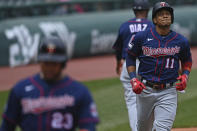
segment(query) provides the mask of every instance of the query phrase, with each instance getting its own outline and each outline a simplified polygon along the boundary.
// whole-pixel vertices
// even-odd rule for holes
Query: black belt
[[[150,87],[154,89],[165,89],[170,87],[174,85],[174,83],[166,83],[168,84],[158,83],[146,82],[145,85]]]
[[[175,83],[156,83],[148,81],[145,80],[146,81],[144,82],[143,82],[144,80],[142,80],[143,83],[147,86],[148,86],[154,89],[164,89],[172,87],[174,84]]]

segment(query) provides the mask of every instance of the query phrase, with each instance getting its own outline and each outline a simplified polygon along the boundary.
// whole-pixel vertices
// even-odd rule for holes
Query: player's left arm
[[[123,45],[123,41],[120,34],[120,30],[119,33],[119,34],[112,48],[115,50],[116,62],[116,72],[119,76],[120,75],[122,68],[123,63],[122,54]]]
[[[92,97],[90,93],[87,89],[85,89],[83,94],[83,98],[81,98],[81,104],[79,110],[79,127],[80,131],[96,131],[96,125],[99,121],[98,114],[96,107],[96,104],[94,102]]]
[[[184,44],[183,42],[183,47],[180,55],[181,65],[181,70],[182,74],[176,79],[179,80],[179,84],[178,82],[176,85],[177,90],[181,90],[180,91],[185,89],[187,85],[188,78],[191,71],[192,65],[192,57],[190,48],[189,44],[187,40],[186,39]]]

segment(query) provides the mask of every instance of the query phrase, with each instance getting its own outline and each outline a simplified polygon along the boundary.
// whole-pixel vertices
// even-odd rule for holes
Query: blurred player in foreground
[[[38,59],[40,66],[41,72],[35,75],[22,80],[15,85],[11,90],[5,111],[3,115],[3,120],[2,124],[0,128],[1,131],[14,131],[17,125],[20,127],[22,131],[75,131],[77,128],[80,131],[96,131],[96,123],[98,123],[98,114],[96,108],[96,106],[90,93],[86,87],[80,83],[72,79],[68,76],[63,76],[62,72],[67,63],[67,59],[66,48],[61,40],[55,37],[45,38],[41,43],[39,47],[38,54]]]
[[[137,111],[138,115],[137,118],[138,120],[137,125],[138,131],[152,131],[152,127],[157,131],[170,131],[173,125],[174,120],[176,115],[177,103],[177,90],[181,91],[185,89],[187,85],[187,81],[191,70],[192,64],[192,60],[190,48],[188,41],[185,37],[171,30],[170,27],[174,20],[174,12],[172,7],[168,3],[164,2],[159,2],[154,5],[152,13],[152,19],[155,27],[142,32],[137,33],[129,45],[128,54],[126,59],[127,69],[129,73],[130,78],[133,91],[137,94]],[[137,57],[141,61],[138,69],[138,78],[136,75],[136,68],[135,70],[136,62],[135,62]],[[182,74],[179,75],[179,61],[181,64]]]
[[[121,25],[119,29],[119,33],[117,39],[114,44],[113,47],[115,49],[117,65],[116,66],[116,71],[119,76],[120,74],[120,79],[122,83],[124,88],[124,92],[126,104],[127,106],[130,124],[132,131],[137,131],[136,124],[137,120],[136,105],[136,95],[132,90],[130,82],[130,80],[126,67],[126,61],[125,61],[127,53],[128,45],[128,44],[132,37],[134,37],[137,32],[143,31],[151,27],[152,27],[152,22],[151,22],[148,20],[147,19],[149,8],[149,4],[148,0],[135,0],[133,4],[133,11],[136,17],[129,20],[125,22]],[[137,69],[139,64],[137,60],[136,67]]]

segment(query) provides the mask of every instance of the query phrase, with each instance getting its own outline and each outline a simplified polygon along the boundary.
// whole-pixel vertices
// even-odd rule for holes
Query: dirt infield
[[[64,73],[69,75],[75,79],[81,81],[83,81],[101,79],[113,77],[117,77],[116,73],[115,72],[115,63],[116,65],[115,57],[112,55],[109,55],[105,56],[98,56],[86,58],[76,59],[69,61],[65,70],[64,69]],[[15,68],[3,67],[0,68],[0,84],[1,82],[0,90],[7,90],[11,88],[13,84],[14,84],[19,80],[21,79],[39,72],[39,67],[36,63],[35,65],[24,66]],[[197,48],[192,48],[193,66],[193,68],[197,68]],[[186,129],[182,128],[180,129],[174,129],[171,131],[197,131],[197,128],[192,128]]]
[[[175,128],[170,131],[197,131],[197,128]]]
[[[114,56],[110,55],[106,56],[99,56],[86,58],[70,60],[67,65],[67,66],[64,71],[64,74],[67,74],[77,80],[82,81],[92,80],[101,79],[112,77],[114,77],[116,76],[114,67],[115,65],[115,60]],[[0,70],[0,84],[1,82],[0,90],[7,90],[11,88],[13,84],[15,84],[18,80],[22,80],[21,79],[39,72],[39,65],[36,64],[34,65],[25,66],[13,68],[5,67],[1,67]]]
[[[105,56],[97,56],[93,57],[85,58],[70,60],[67,65],[66,70],[65,68],[64,73],[69,75],[75,79],[81,81],[91,80],[108,78],[111,77],[115,77],[117,76],[115,72],[115,63],[116,65],[115,57],[112,55],[109,55]],[[17,81],[30,75],[32,75],[38,72],[39,72],[39,66],[36,64],[34,65],[25,66],[13,68],[5,67],[1,67],[0,70],[0,84],[1,82],[0,90],[7,90],[11,88],[13,84],[15,84]],[[197,56],[197,48],[192,48],[193,64],[193,68],[197,68]]]

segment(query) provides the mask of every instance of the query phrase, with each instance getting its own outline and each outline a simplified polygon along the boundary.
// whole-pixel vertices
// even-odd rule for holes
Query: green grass
[[[1,115],[5,106],[5,104],[7,101],[8,93],[10,92],[6,91],[1,91],[0,94],[0,122],[1,120]]]
[[[124,100],[122,84],[120,82],[118,78],[109,78],[111,79],[99,80],[83,82],[84,84],[88,86],[92,94],[97,105],[98,110],[100,119],[100,122],[98,126],[98,131],[128,131],[130,130],[129,125],[126,106]],[[197,111],[196,113],[197,107],[196,101],[197,99],[197,87],[196,89],[197,83],[197,70],[192,70],[188,84],[188,86],[185,94],[178,93],[178,104],[177,115],[173,127],[197,127]],[[8,94],[8,91],[3,91],[5,92],[0,92],[0,113],[2,113],[3,107],[7,98]]]
[[[183,94],[179,93],[178,100],[178,106],[177,115],[175,120],[174,127],[197,127],[197,78],[197,70],[192,70],[188,83],[188,86],[186,90],[186,93]]]
[[[99,114],[101,121],[100,125],[98,126],[98,130],[101,131],[114,131],[115,127],[116,128],[119,130],[129,130],[129,126],[127,112],[123,94],[123,89],[121,84],[118,78],[113,78],[115,79],[99,80],[88,82],[84,82],[89,88],[92,93],[98,108]]]

